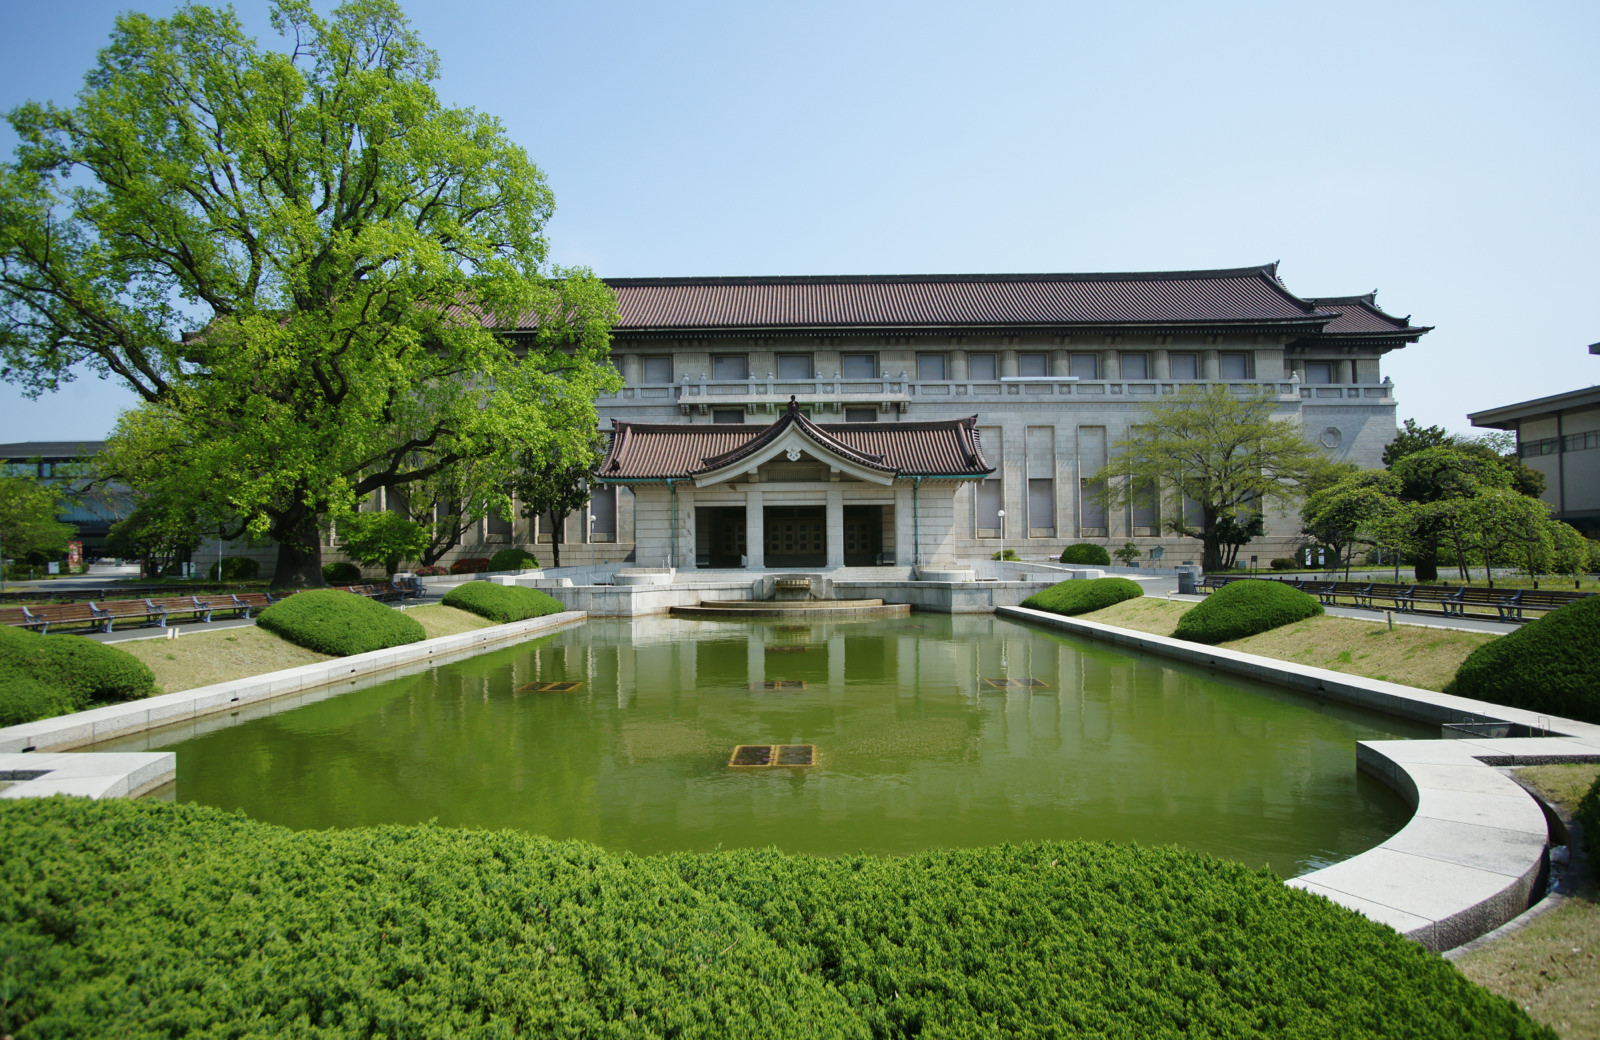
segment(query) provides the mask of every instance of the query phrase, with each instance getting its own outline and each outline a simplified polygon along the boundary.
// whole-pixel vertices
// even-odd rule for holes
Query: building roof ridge
[[[1105,272],[1057,272],[799,275],[707,276],[604,277],[602,281],[613,287],[746,286],[807,285],[985,283],[1037,283],[1041,282],[1146,281],[1217,279],[1264,276],[1276,281],[1277,260],[1269,264],[1232,268],[1180,270]]]

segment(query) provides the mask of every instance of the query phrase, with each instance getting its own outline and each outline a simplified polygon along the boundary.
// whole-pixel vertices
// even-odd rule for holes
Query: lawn
[[[1226,648],[1295,663],[1438,691],[1444,688],[1468,653],[1496,637],[1487,633],[1464,632],[1434,627],[1398,624],[1391,631],[1385,622],[1323,616],[1313,618],[1241,640],[1220,644]],[[1170,636],[1182,614],[1193,607],[1194,603],[1146,596],[1081,616],[1085,619],[1157,635]]]
[[[175,692],[332,659],[327,655],[301,648],[253,625],[208,631],[193,631],[176,639],[142,639],[114,644],[141,660],[151,668],[163,693]],[[410,608],[405,612],[421,624],[430,639],[491,626],[492,622],[461,610],[436,604]]]

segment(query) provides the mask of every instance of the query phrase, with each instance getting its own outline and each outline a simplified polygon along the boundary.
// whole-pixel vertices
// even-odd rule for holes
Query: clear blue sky
[[[1379,292],[1379,305],[1437,330],[1387,360],[1404,416],[1467,431],[1466,412],[1600,383],[1600,361],[1584,349],[1600,335],[1591,307],[1600,277],[1596,208],[1600,99],[1592,74],[1600,5],[1589,3],[1094,3],[646,3],[412,2],[406,11],[442,60],[444,100],[494,113],[543,169],[558,196],[558,214],[548,229],[554,259],[608,276],[1103,271],[1236,267],[1280,260],[1284,282],[1302,296]],[[0,110],[30,98],[70,103],[119,10],[172,11],[173,2],[0,0]],[[34,404],[0,385],[0,441],[103,437],[129,397],[88,379]],[[238,5],[260,41],[276,46],[262,1]],[[15,137],[0,128],[0,154],[10,156]]]

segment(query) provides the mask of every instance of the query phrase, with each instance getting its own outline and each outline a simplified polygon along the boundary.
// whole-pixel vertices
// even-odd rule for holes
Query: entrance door
[[[763,510],[765,564],[770,567],[823,567],[827,562],[825,506],[810,507],[774,507]]]
[[[846,506],[843,511],[844,535],[843,561],[846,566],[873,566],[877,564],[879,555],[883,550],[883,507],[878,505],[865,506]]]
[[[746,516],[744,507],[701,507],[697,512],[697,533],[699,537],[698,567],[717,569],[742,567],[746,549]]]

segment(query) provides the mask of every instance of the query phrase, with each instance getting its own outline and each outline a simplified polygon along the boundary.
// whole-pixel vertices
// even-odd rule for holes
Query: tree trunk
[[[559,547],[564,536],[565,514],[558,514],[555,510],[551,510],[549,514],[551,521],[551,540],[553,567],[560,568]]]
[[[321,540],[316,514],[305,507],[297,507],[293,512],[282,517],[274,525],[272,535],[278,544],[278,557],[271,585],[274,589],[308,589],[324,587],[321,560]]]
[[[1223,569],[1221,547],[1216,526],[1216,512],[1209,507],[1202,505],[1202,526],[1201,534],[1202,546],[1202,571],[1209,573]]]
[[[1414,561],[1414,576],[1416,581],[1422,583],[1430,583],[1438,580],[1438,554],[1436,545],[1428,545],[1419,550]]]

